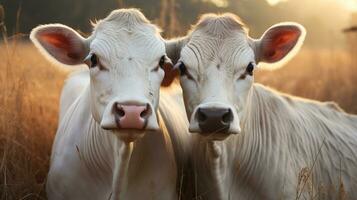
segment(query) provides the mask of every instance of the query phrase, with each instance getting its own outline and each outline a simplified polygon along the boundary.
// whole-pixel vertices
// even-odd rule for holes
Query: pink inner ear
[[[43,41],[58,48],[66,50],[70,50],[70,43],[69,39],[64,36],[64,35],[56,33],[46,33],[41,35],[40,34],[41,40],[42,41]]]
[[[287,29],[285,30],[277,30],[272,33],[269,34],[268,37],[267,41],[265,41],[265,45],[263,45],[264,59],[269,62],[275,62],[280,60],[288,54],[293,48],[297,42],[300,35],[300,31],[291,29]]]
[[[38,34],[38,39],[39,41],[47,51],[50,54],[54,57],[61,62],[65,64],[78,64],[82,62],[83,53],[85,53],[82,48],[83,48],[80,43],[75,41],[77,39],[70,36],[75,37],[75,35],[73,34],[64,33],[63,31],[59,30],[57,31],[59,32],[50,31],[52,32],[43,32]]]

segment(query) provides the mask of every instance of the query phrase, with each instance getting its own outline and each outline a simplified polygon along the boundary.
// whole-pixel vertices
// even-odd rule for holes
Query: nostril
[[[207,120],[207,117],[202,111],[200,107],[197,112],[197,118],[199,122],[203,122]]]
[[[120,104],[117,103],[115,107],[115,115],[116,113],[119,117],[123,117],[125,114],[125,112],[123,108]]]
[[[233,114],[231,110],[229,108],[228,110],[222,117],[222,122],[227,124],[233,121]]]
[[[140,113],[140,117],[145,119],[146,118],[147,118],[150,113],[149,105],[147,104],[145,109]]]

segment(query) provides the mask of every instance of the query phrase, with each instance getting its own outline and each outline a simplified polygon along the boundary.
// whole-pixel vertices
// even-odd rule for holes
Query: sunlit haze
[[[353,11],[357,11],[357,0],[331,0],[333,1],[337,1],[339,2],[345,7],[349,10]],[[220,7],[227,7],[228,5],[228,1],[226,0],[202,0],[206,2],[210,1],[217,6]],[[273,6],[285,1],[289,1],[287,0],[266,0],[269,4]]]
[[[286,0],[265,0],[271,5],[275,5],[283,1],[288,1]]]
[[[353,11],[357,11],[357,0],[334,0],[339,2],[349,10]],[[281,2],[286,1],[288,0],[265,0],[271,5],[275,5]],[[219,0],[215,0],[217,1]]]
[[[228,5],[228,1],[226,0],[202,0],[205,2],[211,2],[217,6],[218,7],[227,7]]]

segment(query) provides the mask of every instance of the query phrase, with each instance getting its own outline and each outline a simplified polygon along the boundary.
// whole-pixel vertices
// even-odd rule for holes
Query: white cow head
[[[259,40],[255,40],[249,37],[248,32],[238,17],[232,14],[217,15],[211,14],[203,16],[199,22],[194,26],[192,31],[186,36],[166,43],[167,52],[170,58],[178,62],[174,67],[180,71],[180,81],[183,91],[187,115],[190,120],[190,131],[201,133],[211,139],[220,140],[225,138],[231,134],[237,134],[241,131],[240,124],[241,116],[245,107],[247,98],[253,83],[254,77],[253,75],[259,62],[272,63],[286,61],[287,57],[292,57],[292,51],[296,52],[300,47],[305,37],[305,30],[301,25],[294,23],[285,23],[277,24],[268,29]]]
[[[156,111],[158,107],[160,85],[164,78],[164,74],[163,66],[170,63],[168,59],[165,55],[165,44],[159,33],[158,28],[150,23],[140,11],[133,9],[121,9],[112,12],[109,16],[94,25],[94,31],[88,38],[84,38],[71,28],[60,24],[43,25],[36,28],[31,32],[30,38],[41,51],[63,64],[70,65],[87,64],[90,72],[90,101],[92,116],[100,125],[104,129],[110,130],[127,129],[133,129],[138,130],[131,133],[143,133],[143,130],[158,130],[159,128]]]

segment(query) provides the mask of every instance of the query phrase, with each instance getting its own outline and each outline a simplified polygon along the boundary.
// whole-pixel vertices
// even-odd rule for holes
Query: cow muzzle
[[[204,106],[200,106],[193,112],[193,116],[191,117],[190,128],[189,128],[191,132],[197,132],[203,135],[209,136],[216,135],[220,135],[224,136],[225,135],[236,134],[240,133],[240,129],[238,116],[235,116],[234,112],[233,112],[232,108],[220,105],[209,105]]]
[[[115,122],[118,128],[139,129],[143,129],[146,125],[148,116],[150,115],[150,108],[148,104],[144,105],[124,105],[116,103],[114,109],[114,114]]]
[[[228,108],[198,108],[197,112],[196,113],[199,126],[200,130],[204,133],[225,133],[229,130],[230,124],[233,120],[233,116],[232,111]]]
[[[110,111],[104,111],[103,118],[101,122],[101,128],[108,130],[119,129],[117,130],[124,129],[129,129],[141,131],[148,130],[158,130],[159,128],[156,118],[156,116],[153,111],[152,106],[148,103],[128,103],[114,102],[110,107]]]

